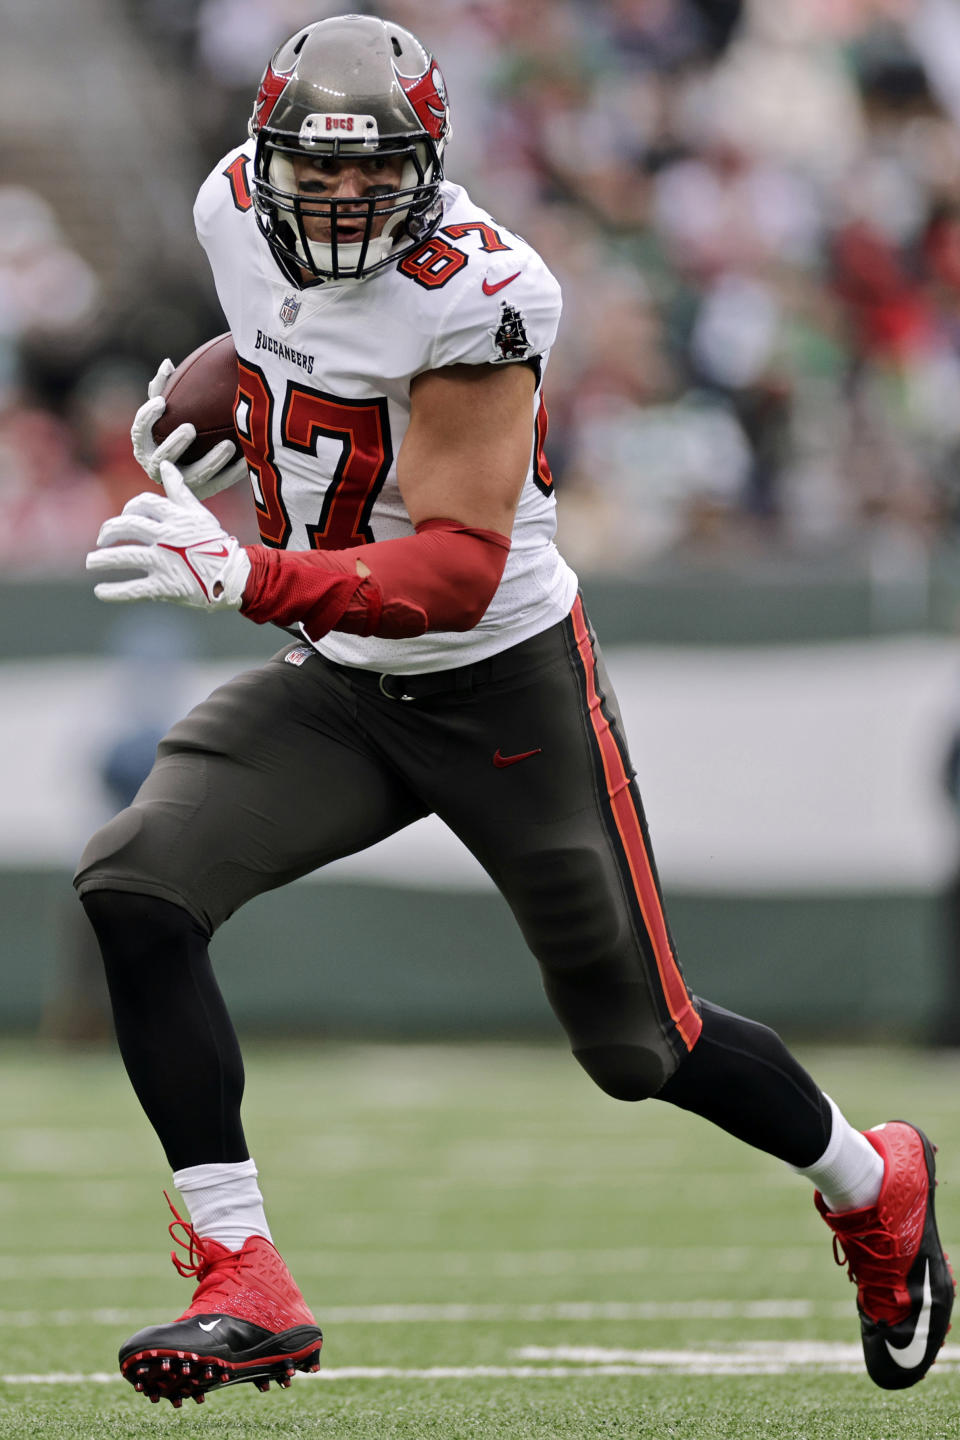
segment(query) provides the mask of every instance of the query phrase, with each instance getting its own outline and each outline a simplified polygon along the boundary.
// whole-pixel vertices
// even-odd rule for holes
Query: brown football
[[[237,387],[237,357],[231,333],[227,332],[208,341],[196,349],[177,366],[164,391],[166,408],[153,427],[153,437],[159,443],[181,424],[188,422],[196,426],[197,436],[177,463],[187,464],[203,458],[214,445],[226,439],[233,440],[238,455],[240,447],[234,424],[234,409]]]

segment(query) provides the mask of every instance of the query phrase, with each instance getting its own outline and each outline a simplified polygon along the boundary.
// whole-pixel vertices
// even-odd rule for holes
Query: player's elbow
[[[349,551],[360,583],[336,622],[338,630],[384,638],[414,638],[429,632],[461,632],[473,630],[484,617],[500,585],[510,549],[510,538],[497,532],[469,528],[455,521],[438,519],[418,523],[415,536],[376,543],[357,553]],[[306,619],[307,634],[315,634]]]
[[[510,540],[497,532],[463,531],[458,537],[457,576],[455,583],[447,587],[442,608],[448,611],[447,623],[434,625],[430,628],[466,631],[473,629],[482,621],[499,588],[507,562],[510,546]]]
[[[386,599],[378,595],[379,614],[371,629],[367,629],[362,633],[372,633],[381,638],[415,638],[427,632],[467,632],[476,627],[483,618],[496,592],[498,581],[481,587],[458,587],[455,591],[449,590],[426,608],[407,597],[397,596]]]
[[[446,522],[439,522],[439,527],[429,531],[419,526],[417,540],[422,547],[431,546],[430,567],[397,580],[388,596],[385,585],[380,585],[383,618],[373,633],[383,634],[384,620],[395,627],[400,610],[405,610],[408,622],[416,611],[421,628],[409,633],[440,632],[468,632],[480,624],[487,612],[500,585],[510,549],[510,539],[494,532],[471,530]]]
[[[460,596],[451,616],[451,624],[441,627],[453,631],[470,631],[480,623],[490,606],[499,584],[499,575],[495,580],[474,586]]]

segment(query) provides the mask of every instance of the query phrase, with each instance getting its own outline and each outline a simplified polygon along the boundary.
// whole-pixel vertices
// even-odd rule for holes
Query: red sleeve
[[[300,622],[313,640],[333,629],[386,638],[406,638],[437,630],[462,631],[471,629],[481,620],[499,584],[510,547],[510,539],[497,532],[471,528],[448,519],[430,519],[419,523],[413,536],[337,551],[282,551],[260,546],[246,547],[252,566],[240,610],[257,623],[272,621],[282,625]],[[358,561],[370,574],[357,574]]]

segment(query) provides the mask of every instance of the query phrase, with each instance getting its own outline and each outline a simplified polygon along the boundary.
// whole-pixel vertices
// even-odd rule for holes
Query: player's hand
[[[114,571],[144,570],[145,575],[132,579],[103,581],[95,586],[96,597],[107,602],[121,602],[148,599],[165,600],[209,610],[239,608],[250,571],[250,559],[236,538],[226,534],[217,520],[188,489],[180,472],[171,462],[161,462],[160,479],[165,494],[142,493],[129,501],[120,515],[105,521],[97,538],[98,548],[87,555],[86,568],[96,574],[110,576]]]
[[[172,361],[168,358],[163,361],[148,387],[148,398],[136,413],[131,429],[131,437],[135,459],[156,484],[161,484],[160,467],[164,461],[176,464],[196,438],[196,428],[188,422],[176,428],[159,444],[153,437],[153,427],[167,407],[163,392],[175,368]],[[187,487],[200,500],[204,500],[248,476],[246,461],[242,456],[233,460],[235,446],[228,439],[212,447],[203,458],[179,468]]]

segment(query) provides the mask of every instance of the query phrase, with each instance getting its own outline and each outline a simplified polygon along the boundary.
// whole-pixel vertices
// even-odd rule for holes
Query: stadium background
[[[542,251],[565,288],[565,324],[548,372],[549,454],[561,500],[561,544],[578,571],[620,691],[680,951],[695,990],[803,1035],[882,1034],[955,1042],[960,943],[953,926],[958,824],[950,753],[960,721],[960,564],[960,13],[950,0],[566,0],[417,0],[375,7],[419,32],[443,64],[455,116],[447,172]],[[81,564],[100,523],[145,483],[129,452],[128,423],[161,356],[180,357],[223,326],[189,218],[194,191],[211,164],[242,135],[265,54],[297,25],[344,7],[296,0],[1,0],[0,189],[0,890],[4,1026],[66,1037],[100,1033],[95,971],[68,877],[83,840],[135,783],[163,726],[215,681],[275,649],[275,636],[239,622],[150,607],[119,615],[93,601]],[[425,822],[396,842],[253,904],[216,941],[221,976],[244,1030],[329,1029],[339,1034],[555,1032],[534,971],[499,899],[457,844]],[[216,506],[237,533],[253,539],[246,498],[228,493]]]

